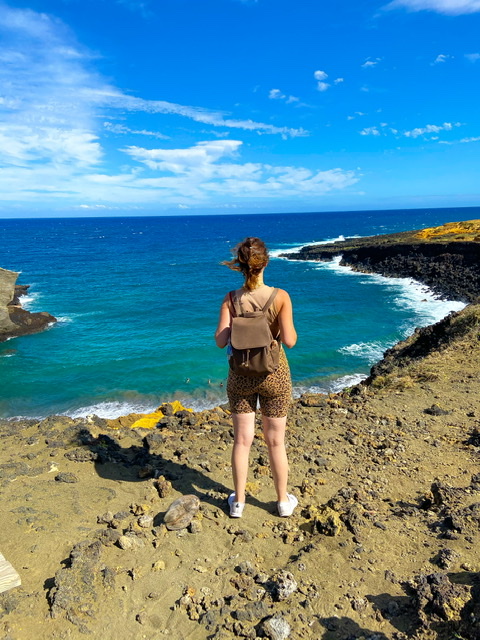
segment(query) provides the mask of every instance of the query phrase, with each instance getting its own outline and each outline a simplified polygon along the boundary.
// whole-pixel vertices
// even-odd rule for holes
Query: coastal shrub
[[[371,384],[372,387],[379,389],[385,388],[391,390],[396,390],[400,391],[414,387],[415,383],[411,376],[409,375],[400,376],[392,373],[384,375],[380,375],[374,378]]]

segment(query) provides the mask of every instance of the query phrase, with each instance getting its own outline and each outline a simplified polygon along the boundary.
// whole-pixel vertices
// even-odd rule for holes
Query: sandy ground
[[[475,323],[443,349],[364,386],[332,396],[304,396],[292,407],[288,430],[291,489],[299,498],[299,506],[290,519],[279,519],[260,428],[252,450],[249,495],[242,520],[229,519],[225,499],[231,491],[230,461],[231,422],[225,409],[170,416],[154,430],[113,429],[101,419],[77,420],[55,416],[42,421],[0,421],[1,551],[20,573],[23,584],[0,595],[0,637],[10,640],[95,637],[103,640],[124,639],[288,638],[397,640],[409,638],[447,640],[480,638],[477,585],[480,574],[480,434],[480,329]],[[167,530],[163,515],[174,500],[190,493],[200,498],[200,509],[186,529]]]

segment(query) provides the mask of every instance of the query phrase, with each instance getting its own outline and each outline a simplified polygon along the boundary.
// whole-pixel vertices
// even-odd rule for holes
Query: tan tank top
[[[239,300],[243,309],[247,312],[254,311],[260,311],[267,302],[273,291],[274,287],[264,285],[250,292],[244,288],[238,289],[234,292],[235,298]],[[266,313],[272,335],[275,337],[279,335],[278,313],[275,299]],[[234,313],[232,308],[230,313]]]

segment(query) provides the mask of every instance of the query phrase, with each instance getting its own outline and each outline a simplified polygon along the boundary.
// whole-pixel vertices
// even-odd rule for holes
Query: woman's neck
[[[256,281],[251,290],[254,290],[264,286],[263,277],[259,277]],[[247,288],[244,284],[244,288],[247,289]]]

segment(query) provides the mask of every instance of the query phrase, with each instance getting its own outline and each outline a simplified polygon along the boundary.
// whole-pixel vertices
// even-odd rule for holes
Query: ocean
[[[360,381],[388,347],[411,334],[416,327],[427,325],[464,306],[461,302],[436,299],[427,288],[410,280],[360,274],[334,263],[298,262],[279,258],[279,254],[309,244],[334,241],[345,237],[383,234],[438,225],[450,221],[480,218],[480,208],[436,209],[284,214],[157,217],[0,219],[1,267],[21,272],[18,283],[32,285],[22,305],[31,311],[47,311],[59,319],[45,332],[0,343],[0,417],[43,417],[54,414],[110,417],[152,410],[164,401],[177,400],[197,410],[224,403],[227,366],[225,352],[216,348],[213,337],[221,302],[226,291],[242,286],[240,275],[219,264],[230,257],[230,249],[246,236],[260,236],[270,248],[271,260],[265,275],[265,282],[288,290],[292,299],[299,343],[288,353],[295,393],[335,391]]]

